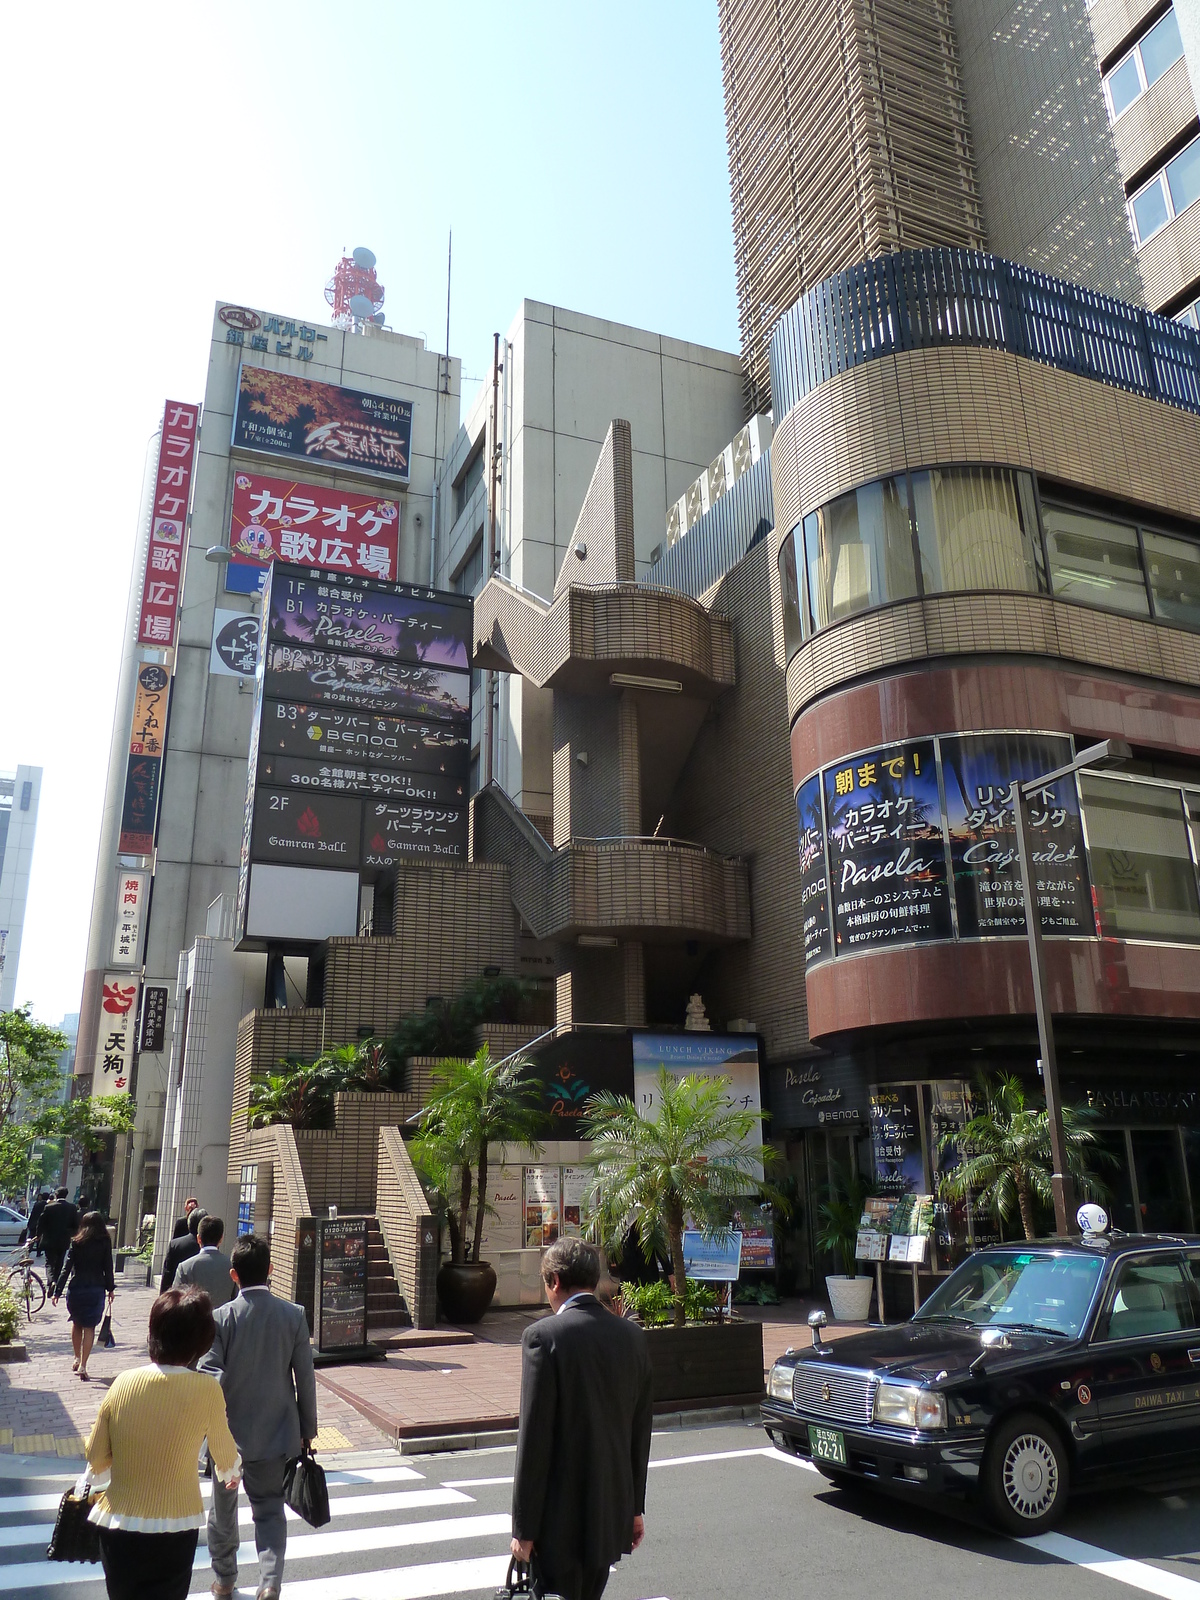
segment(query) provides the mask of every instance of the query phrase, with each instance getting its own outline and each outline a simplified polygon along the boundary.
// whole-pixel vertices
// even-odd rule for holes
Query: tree
[[[674,1279],[674,1326],[685,1325],[687,1280],[683,1252],[683,1231],[688,1218],[709,1238],[726,1237],[732,1203],[763,1188],[759,1165],[771,1163],[775,1151],[749,1142],[766,1114],[729,1104],[730,1079],[689,1075],[677,1080],[663,1068],[658,1079],[659,1114],[653,1121],[641,1115],[631,1098],[604,1091],[591,1098],[585,1136],[594,1142],[590,1162],[593,1174],[588,1196],[606,1245],[617,1248],[633,1227],[647,1256],[665,1249],[671,1260]]]
[[[818,1208],[818,1227],[815,1241],[819,1249],[835,1256],[844,1276],[857,1277],[856,1242],[862,1215],[866,1202],[873,1192],[872,1185],[861,1175],[835,1168],[825,1189],[825,1196]]]
[[[1053,1206],[1052,1172],[1053,1168],[1048,1111],[1043,1106],[1028,1101],[1023,1084],[1014,1074],[995,1079],[980,1078],[976,1092],[980,1108],[961,1130],[953,1130],[941,1139],[940,1149],[957,1152],[960,1162],[940,1180],[940,1193],[945,1199],[981,1202],[1001,1224],[1007,1222],[1017,1209],[1027,1241],[1037,1238],[1036,1208]],[[1096,1115],[1088,1109],[1064,1106],[1062,1115],[1069,1167],[1077,1192],[1087,1200],[1107,1198],[1107,1187],[1090,1171],[1088,1156],[1111,1162],[1111,1156],[1097,1146],[1097,1136],[1091,1125]]]
[[[506,1144],[527,1145],[540,1154],[538,1138],[545,1125],[541,1086],[529,1076],[532,1064],[523,1054],[495,1063],[486,1044],[471,1058],[452,1058],[439,1063],[432,1071],[433,1091],[422,1114],[412,1153],[431,1187],[445,1199],[451,1238],[451,1257],[455,1263],[480,1260],[484,1224],[490,1147],[497,1144],[503,1163]],[[473,1236],[469,1254],[466,1243],[471,1221],[474,1189]],[[457,1188],[457,1207],[451,1197]]]
[[[73,1140],[89,1151],[100,1148],[103,1133],[131,1131],[137,1107],[128,1095],[68,1098],[63,1102],[63,1078],[58,1058],[68,1047],[68,1039],[55,1028],[33,1021],[28,1006],[0,1013],[0,1193],[25,1192],[31,1179],[41,1170],[35,1147],[42,1140]]]

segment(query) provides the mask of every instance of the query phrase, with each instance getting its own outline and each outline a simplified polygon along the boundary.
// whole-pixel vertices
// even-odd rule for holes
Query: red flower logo
[[[386,850],[386,841],[378,832],[373,838],[371,842],[371,850],[377,852],[381,852]]]
[[[308,837],[316,839],[320,837],[320,825],[319,820],[312,808],[308,806],[297,821],[297,831]]]

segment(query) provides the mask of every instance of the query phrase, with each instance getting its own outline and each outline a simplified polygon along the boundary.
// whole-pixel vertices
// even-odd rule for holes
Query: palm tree
[[[484,1223],[490,1146],[499,1144],[502,1163],[506,1143],[527,1145],[540,1155],[538,1137],[544,1125],[541,1086],[530,1077],[531,1063],[523,1054],[493,1063],[488,1045],[482,1046],[471,1059],[447,1059],[432,1070],[433,1092],[421,1115],[413,1152],[428,1182],[446,1200],[453,1262],[479,1261]],[[475,1190],[472,1249],[467,1254],[466,1242]],[[450,1201],[457,1186],[457,1211]]]
[[[1036,1207],[1053,1205],[1051,1141],[1046,1107],[1028,1102],[1023,1084],[1014,1074],[995,1079],[981,1078],[976,1092],[982,1107],[961,1130],[953,1130],[941,1139],[940,1149],[956,1151],[960,1162],[940,1180],[940,1193],[945,1199],[983,1202],[1000,1224],[1008,1221],[1017,1208],[1026,1240],[1036,1239]],[[1095,1115],[1090,1109],[1064,1107],[1062,1116],[1070,1173],[1083,1199],[1106,1198],[1107,1187],[1090,1171],[1088,1156],[1109,1162],[1112,1158],[1097,1145],[1097,1135],[1090,1125]]]
[[[857,1276],[856,1244],[863,1211],[867,1200],[873,1193],[873,1187],[864,1176],[834,1168],[825,1189],[825,1196],[818,1208],[818,1228],[815,1241],[819,1249],[835,1256],[844,1276],[852,1278]]]
[[[749,1141],[766,1114],[729,1104],[729,1078],[688,1076],[676,1080],[663,1068],[658,1081],[659,1112],[654,1121],[641,1117],[632,1099],[606,1091],[591,1097],[585,1135],[594,1144],[589,1162],[594,1172],[587,1197],[606,1245],[618,1245],[635,1226],[645,1255],[668,1250],[674,1274],[674,1326],[685,1325],[686,1273],[683,1252],[684,1222],[690,1218],[708,1238],[727,1236],[731,1203],[763,1188],[760,1166],[774,1157],[774,1150]]]

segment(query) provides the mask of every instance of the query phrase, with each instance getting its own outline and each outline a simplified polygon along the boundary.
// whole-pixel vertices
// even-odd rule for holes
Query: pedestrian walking
[[[106,1302],[111,1307],[115,1294],[115,1285],[112,1246],[104,1220],[99,1212],[92,1211],[85,1214],[69,1246],[59,1274],[52,1285],[52,1302],[56,1307],[65,1287],[68,1313],[72,1326],[72,1345],[75,1357],[72,1368],[84,1382],[89,1379],[87,1364],[92,1348],[97,1324],[102,1320]]]
[[[51,1283],[56,1282],[62,1269],[63,1260],[72,1238],[80,1225],[80,1211],[69,1199],[67,1187],[59,1187],[56,1191],[54,1200],[48,1204],[40,1219],[39,1234],[46,1258],[47,1276]]]
[[[39,1235],[41,1219],[51,1199],[51,1190],[42,1188],[28,1215],[26,1238],[31,1253],[40,1254],[42,1249]]]
[[[199,1223],[197,1235],[198,1253],[181,1262],[175,1275],[175,1284],[181,1288],[192,1287],[203,1289],[208,1295],[215,1310],[231,1301],[236,1293],[231,1277],[232,1260],[220,1248],[224,1234],[224,1220],[206,1214]]]
[[[236,1485],[239,1460],[227,1422],[223,1395],[216,1379],[190,1369],[211,1343],[214,1331],[211,1304],[202,1290],[171,1290],[157,1298],[150,1311],[148,1346],[150,1363],[120,1374],[104,1397],[85,1449],[90,1474],[111,1470],[110,1485],[101,1493],[89,1519],[99,1526],[101,1556],[109,1600],[184,1600],[189,1591],[199,1528],[205,1524],[197,1463],[203,1440],[224,1484]]]
[[[160,1283],[160,1293],[173,1286],[178,1269],[182,1262],[199,1253],[198,1229],[206,1214],[201,1208],[195,1206],[189,1214],[184,1233],[172,1239],[166,1251]]]
[[[238,1239],[231,1252],[232,1278],[240,1293],[215,1313],[215,1336],[200,1369],[219,1378],[224,1393],[229,1424],[243,1461],[242,1480],[251,1506],[259,1564],[258,1600],[279,1600],[287,1538],[283,1484],[285,1468],[317,1434],[316,1391],[309,1331],[303,1307],[273,1296],[269,1287],[270,1253],[268,1241],[249,1233]],[[228,1489],[215,1473],[207,1537],[210,1560],[216,1578],[211,1591],[218,1600],[232,1595],[236,1585],[239,1541],[237,1489]]]
[[[600,1600],[613,1563],[639,1546],[644,1535],[644,1507],[652,1422],[650,1365],[645,1334],[631,1323],[610,1314],[596,1298],[601,1264],[598,1250],[576,1239],[559,1239],[543,1256],[542,1273],[552,1314],[532,1324],[523,1334],[520,1418],[512,1507],[512,1555],[531,1564],[536,1594],[558,1594],[566,1600]]]
[[[200,1207],[196,1197],[190,1196],[185,1199],[183,1215],[174,1222],[172,1236],[172,1240],[179,1238],[188,1232],[188,1226],[191,1213]]]

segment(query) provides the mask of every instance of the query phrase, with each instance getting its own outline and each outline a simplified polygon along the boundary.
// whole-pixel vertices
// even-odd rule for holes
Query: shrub
[[[0,1342],[7,1343],[15,1337],[20,1321],[20,1306],[11,1283],[6,1276],[0,1279]]]
[[[621,1283],[623,1305],[634,1312],[645,1327],[665,1326],[673,1320],[675,1309],[675,1297],[669,1283],[661,1279],[646,1285]],[[686,1319],[690,1322],[699,1322],[715,1310],[718,1302],[718,1291],[709,1284],[688,1280],[686,1285],[685,1306]]]

